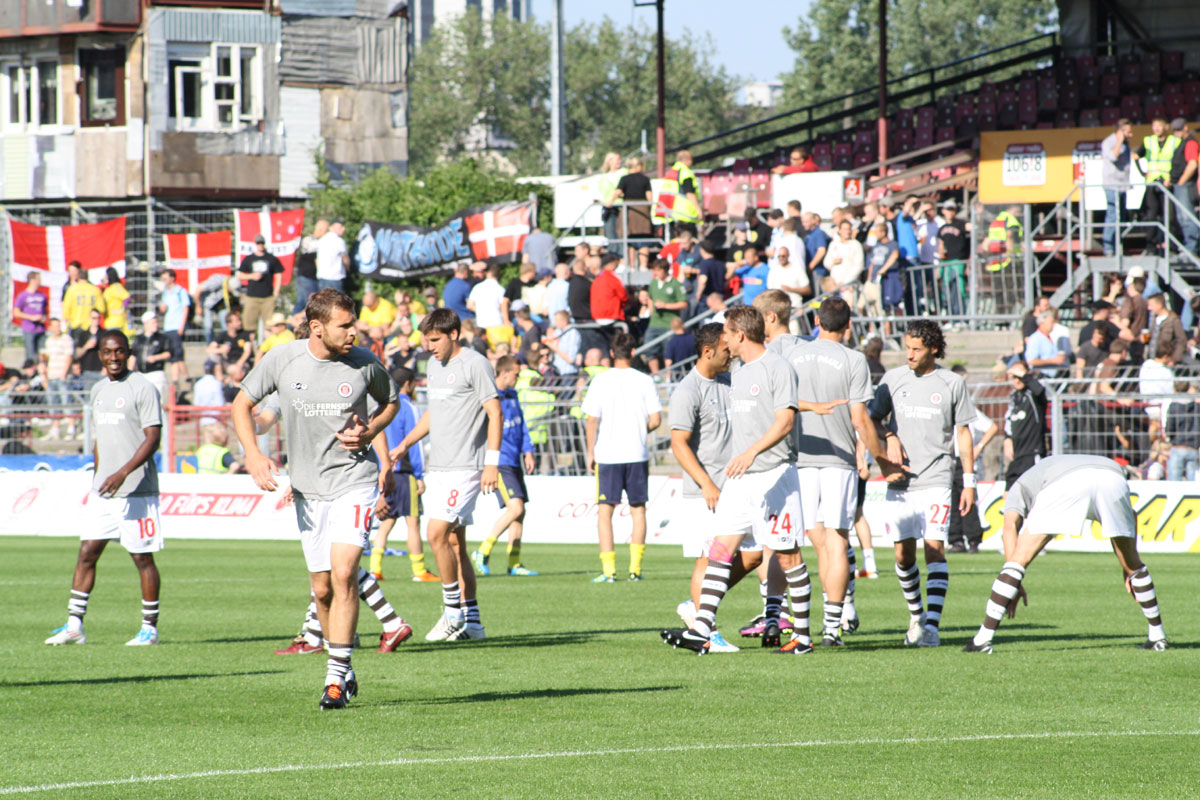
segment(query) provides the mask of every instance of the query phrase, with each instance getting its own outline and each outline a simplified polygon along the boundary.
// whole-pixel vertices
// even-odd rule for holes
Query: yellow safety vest
[[[231,470],[223,465],[224,456],[232,452],[227,448],[215,444],[207,443],[200,446],[196,451],[197,465],[197,471],[202,474],[226,474]]]
[[[657,225],[667,221],[697,224],[702,221],[702,200],[700,180],[691,169],[680,162],[676,162],[660,182],[658,192],[654,195],[653,220]],[[696,204],[682,194],[680,188],[683,183],[690,179],[695,187]]]
[[[545,445],[548,441],[548,430],[545,418],[553,413],[556,398],[554,394],[538,389],[531,388],[533,382],[541,377],[537,371],[526,367],[521,370],[514,388],[516,389],[529,436],[532,443],[536,445]]]
[[[610,197],[616,189],[619,182],[622,177],[629,173],[626,168],[621,168],[613,172],[605,173],[601,173],[599,180],[599,190],[601,203],[607,203]],[[622,200],[619,196],[613,199],[613,206],[622,204]]]
[[[1157,137],[1152,134],[1145,137],[1143,143],[1146,152],[1147,168],[1146,181],[1163,181],[1168,180],[1171,170],[1173,156],[1181,141],[1178,137],[1168,134],[1164,142],[1160,143]]]
[[[999,243],[999,248],[990,245],[989,249],[1004,254],[1002,258],[995,259],[988,263],[987,270],[994,272],[1002,270],[1011,264],[1013,256],[1019,255],[1021,242],[1023,235],[1023,226],[1019,219],[1007,211],[1003,211],[993,220],[988,229],[986,241]],[[1012,252],[1008,251],[1009,229],[1015,229],[1016,244]]]

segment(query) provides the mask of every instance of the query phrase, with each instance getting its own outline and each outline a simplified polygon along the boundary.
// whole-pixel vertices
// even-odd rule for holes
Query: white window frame
[[[263,117],[262,76],[262,47],[258,45],[218,42],[209,45],[173,42],[168,44],[168,62],[182,60],[199,62],[199,67],[181,67],[173,76],[168,69],[168,80],[175,80],[176,108],[168,109],[168,128],[175,131],[214,132],[237,132],[257,125]],[[181,109],[182,98],[180,73],[198,73],[200,77],[201,117],[185,118],[176,115]],[[251,53],[249,85],[255,90],[248,113],[242,114],[242,56]],[[217,74],[219,52],[227,48],[229,52],[230,74],[222,77]],[[220,122],[219,106],[232,106],[231,122]],[[217,85],[232,86],[232,97],[217,99]]]
[[[33,53],[24,55],[19,59],[0,59],[0,129],[9,132],[32,131],[36,130],[47,131],[62,129],[62,99],[63,67],[57,53]],[[55,123],[40,124],[40,71],[45,62],[53,62],[56,75],[54,98],[55,108]],[[9,72],[14,68],[18,69],[21,90],[17,93],[20,108],[19,121],[11,122],[12,79]]]

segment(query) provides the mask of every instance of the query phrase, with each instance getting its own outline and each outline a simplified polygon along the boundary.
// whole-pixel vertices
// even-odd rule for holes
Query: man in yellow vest
[[[1135,151],[1139,159],[1144,159],[1143,170],[1147,184],[1159,184],[1169,190],[1171,186],[1170,176],[1174,154],[1180,143],[1180,139],[1170,134],[1168,123],[1165,118],[1159,117],[1152,120],[1151,126],[1152,134],[1143,138],[1143,144]],[[1145,222],[1162,223],[1164,218],[1162,190],[1148,185],[1142,202],[1142,217]],[[1146,228],[1146,240],[1148,249],[1159,250],[1164,240],[1164,233],[1160,227]]]
[[[700,223],[703,218],[700,180],[691,169],[693,161],[689,151],[684,150],[677,153],[677,160],[665,174],[655,195],[654,218],[656,225],[666,221],[696,224]]]
[[[1019,258],[1024,233],[1023,226],[1018,216],[1021,207],[1013,205],[998,215],[989,226],[985,248],[990,255],[986,269],[990,272],[998,272],[1010,266],[1015,258]]]
[[[228,432],[223,424],[218,423],[209,425],[204,428],[205,443],[196,450],[197,470],[198,474],[229,474],[241,471],[241,466],[234,457],[226,445],[228,441]]]

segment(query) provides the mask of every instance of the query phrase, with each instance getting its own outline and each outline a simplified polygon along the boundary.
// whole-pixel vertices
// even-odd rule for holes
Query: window
[[[81,99],[83,126],[120,125],[125,124],[124,101],[124,49],[82,50],[79,54],[79,62],[82,74],[83,95]]]
[[[39,61],[37,65],[38,87],[38,124],[43,125],[51,125],[58,123],[58,67],[57,62],[49,61]]]
[[[262,115],[257,87],[261,81],[258,63],[258,47],[217,44],[211,45],[171,45],[168,63],[169,96],[168,115],[174,130],[237,130],[257,123]]]
[[[56,125],[59,119],[58,76],[58,61],[42,59],[29,64],[17,64],[10,62],[1,68],[3,109],[0,119],[6,128],[31,128],[43,125],[48,126]]]

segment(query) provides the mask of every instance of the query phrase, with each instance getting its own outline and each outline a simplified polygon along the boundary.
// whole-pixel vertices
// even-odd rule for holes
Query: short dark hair
[[[111,284],[115,284],[120,282],[120,277],[118,271],[113,267],[108,267],[106,270],[106,280]]]
[[[1145,298],[1147,302],[1154,301],[1158,302],[1166,306],[1166,301],[1163,292],[1159,292],[1154,294],[1150,295]]]
[[[76,260],[72,260],[65,265],[69,268],[73,266],[81,270],[83,269],[80,261]]]
[[[719,323],[710,323],[701,324],[695,331],[694,335],[695,353],[698,358],[701,357],[704,349],[711,349],[715,351],[717,345],[724,333],[724,326]]]
[[[101,332],[98,343],[98,347],[102,348],[105,340],[112,339],[117,339],[121,344],[126,352],[129,352],[130,346],[127,335],[122,331],[118,329],[111,329]]]
[[[624,332],[620,332],[613,336],[611,344],[614,359],[631,360],[633,356],[633,352],[635,348],[635,340],[631,333]]]
[[[442,307],[431,310],[420,322],[419,329],[422,333],[438,332],[444,335],[448,335],[452,332],[461,333],[461,320],[455,311],[449,308]]]
[[[1174,343],[1168,339],[1160,339],[1158,341],[1155,349],[1154,358],[1161,358],[1173,355],[1174,349]]]
[[[715,254],[717,250],[716,244],[711,239],[705,238],[698,243],[701,250],[710,254]]]
[[[818,311],[818,317],[821,329],[833,333],[843,332],[849,324],[851,317],[851,310],[849,304],[839,296],[831,296],[823,300]]]
[[[305,307],[306,322],[319,321],[323,323],[328,323],[334,308],[340,308],[355,316],[356,310],[355,301],[343,292],[332,288],[325,288],[316,292],[309,297]]]
[[[519,362],[517,358],[511,355],[504,355],[497,359],[494,369],[495,373],[498,373],[509,370],[515,367],[519,367]]]
[[[935,358],[943,358],[945,354],[945,338],[939,323],[929,319],[920,319],[909,322],[905,331],[906,336],[917,338],[929,349],[933,352]]]
[[[609,252],[606,252],[600,256],[602,269],[612,263],[621,261],[621,257],[617,254]]]
[[[1116,338],[1109,345],[1109,353],[1123,353],[1129,350],[1129,343],[1126,339]]]
[[[664,258],[655,258],[650,265],[651,270],[660,269],[669,272],[670,268],[670,262]]]
[[[726,322],[732,329],[742,332],[751,342],[762,344],[765,339],[765,326],[763,316],[758,309],[751,306],[740,305],[729,308],[726,312]]]
[[[800,201],[794,199],[787,202],[787,207],[793,209],[798,213],[802,210],[802,206]]]
[[[780,209],[772,209],[767,215],[769,219],[780,219],[784,217],[784,212]]]
[[[416,377],[416,373],[411,369],[402,366],[398,366],[391,371],[391,376],[399,388],[406,384],[415,381]]]
[[[863,347],[863,352],[865,357],[872,360],[878,360],[882,354],[884,347],[883,340],[877,337],[872,337]]]
[[[967,375],[967,369],[965,365],[960,363],[957,363],[951,366],[951,372],[958,375],[963,376]]]

